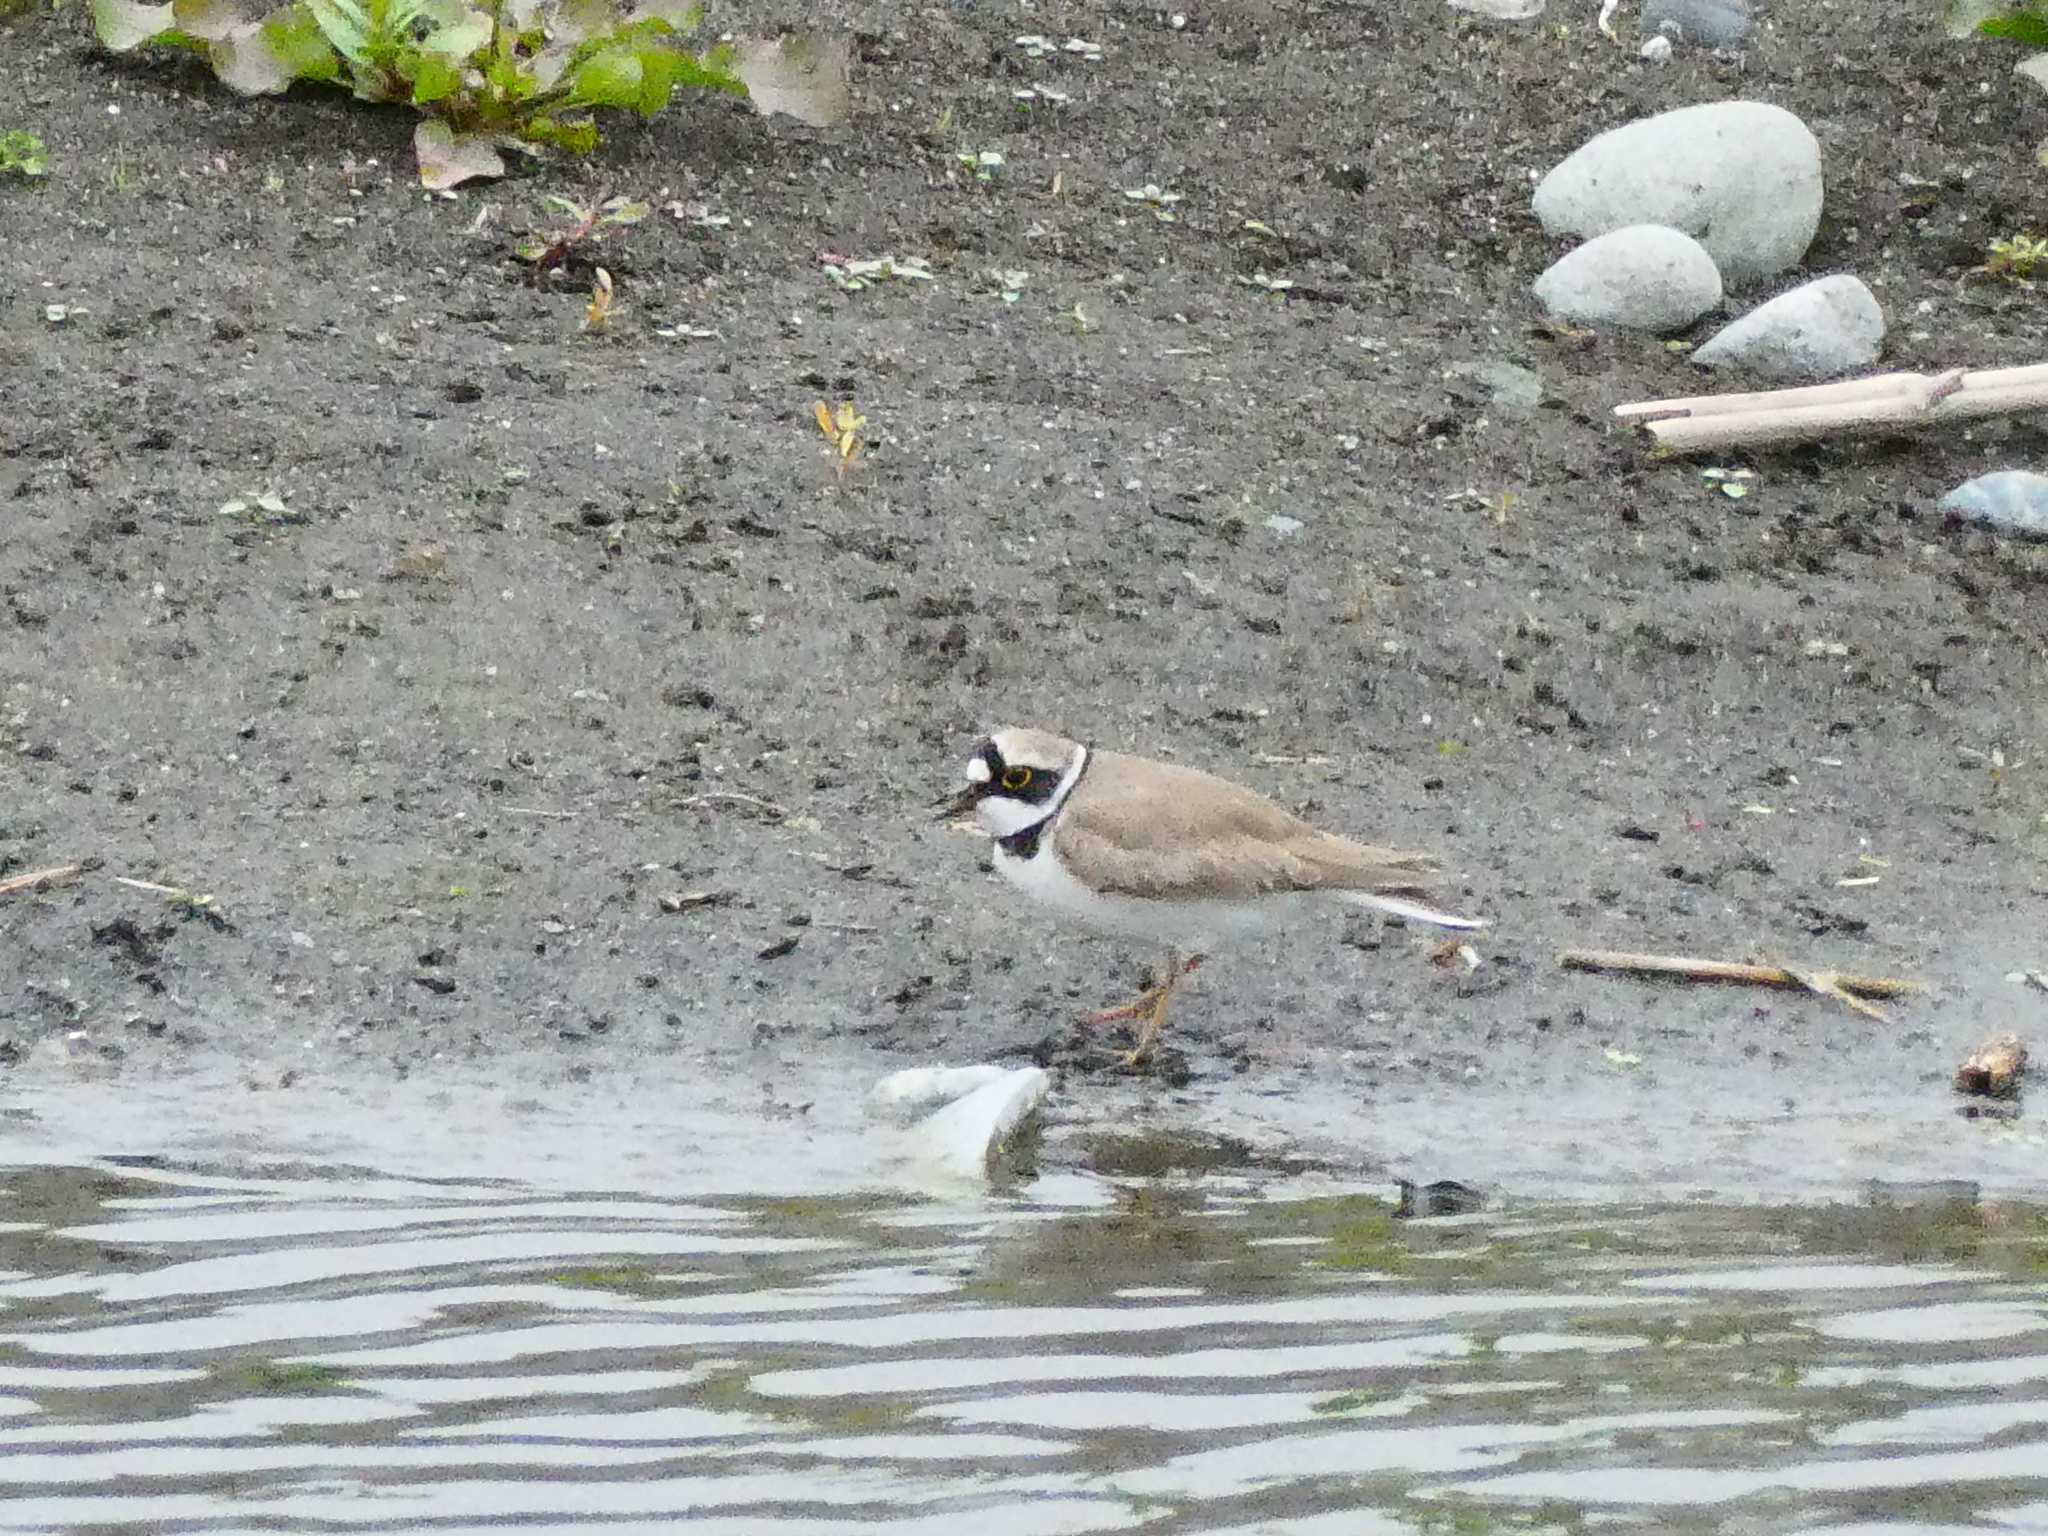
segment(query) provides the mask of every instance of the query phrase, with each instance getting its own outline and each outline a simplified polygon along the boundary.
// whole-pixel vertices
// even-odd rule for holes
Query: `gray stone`
[[[1619,127],[1595,137],[1548,173],[1534,191],[1534,210],[1548,232],[1592,238],[1629,225],[1663,223],[1700,239],[1729,284],[1749,283],[1797,265],[1814,237],[1821,213],[1823,184],[1820,148],[1813,135],[1795,115],[1769,103],[1734,101],[1681,108]]]
[[[2033,538],[2048,538],[2048,476],[2025,470],[2008,470],[1988,473],[1972,479],[1948,493],[1939,504],[1941,509],[1998,531]]]
[[[1449,377],[1468,380],[1486,390],[1492,403],[1505,409],[1528,410],[1538,407],[1544,398],[1544,386],[1541,376],[1532,370],[1504,360],[1455,362],[1445,370]]]
[[[1715,48],[1735,49],[1742,45],[1752,25],[1749,7],[1745,0],[1646,0],[1641,17],[1641,29],[1646,36],[1663,32],[1679,43]]]
[[[1695,351],[1692,360],[1711,367],[1734,366],[1774,380],[1813,381],[1867,367],[1879,358],[1886,329],[1883,312],[1868,287],[1853,274],[1837,274],[1810,282],[1767,302],[1725,327]]]
[[[1722,299],[1722,282],[1713,260],[1697,241],[1675,229],[1657,225],[1640,225],[1614,230],[1585,243],[1549,267],[1534,283],[1535,294],[1553,316],[1570,321],[1654,332],[1678,330],[1692,323]]]

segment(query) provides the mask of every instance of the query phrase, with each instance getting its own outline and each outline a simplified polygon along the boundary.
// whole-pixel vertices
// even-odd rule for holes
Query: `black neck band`
[[[1080,770],[1052,810],[1044,817],[1017,832],[999,838],[997,842],[1004,852],[1013,857],[1027,860],[1036,856],[1042,840],[1057,819],[1066,802],[1078,788],[1094,758],[1093,745],[1084,744],[1084,753]]]

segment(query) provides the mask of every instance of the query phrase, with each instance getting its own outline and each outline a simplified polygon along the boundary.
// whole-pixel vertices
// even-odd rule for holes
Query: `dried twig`
[[[1828,385],[1628,403],[1614,407],[1615,415],[1647,429],[1662,454],[1681,454],[1732,446],[1750,447],[1808,441],[1845,432],[1895,432],[1992,416],[2048,409],[2048,364],[1989,370],[1952,370],[1934,376],[1901,371]]]
[[[188,889],[128,877],[112,876],[114,882],[139,890],[160,895],[169,903],[182,909],[186,914],[199,916],[218,930],[230,931],[232,926],[218,907],[212,894],[196,894]]]
[[[1919,983],[1904,980],[1855,976],[1832,971],[1801,972],[1784,967],[1632,952],[1568,950],[1559,955],[1559,964],[1568,969],[1641,975],[1669,975],[1695,981],[1742,983],[1808,991],[1833,998],[1867,1017],[1883,1020],[1885,1015],[1862,999],[1896,997],[1924,990]]]
[[[767,800],[743,793],[730,791],[710,791],[684,798],[676,802],[674,808],[685,809],[720,803],[736,803],[752,807],[779,820],[788,818],[791,813],[786,808]]]
[[[0,880],[0,897],[34,889],[45,884],[52,884],[78,874],[82,868],[78,863],[45,868]]]

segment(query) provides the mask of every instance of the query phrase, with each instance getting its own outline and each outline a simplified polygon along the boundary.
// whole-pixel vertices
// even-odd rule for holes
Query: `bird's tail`
[[[1407,898],[1362,890],[1344,890],[1334,893],[1348,903],[1369,908],[1406,919],[1452,930],[1475,930],[1488,926],[1485,920],[1460,916],[1444,912]]]

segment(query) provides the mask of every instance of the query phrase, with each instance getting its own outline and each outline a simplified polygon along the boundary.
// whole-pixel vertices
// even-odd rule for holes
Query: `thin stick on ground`
[[[115,882],[134,889],[159,895],[169,903],[180,908],[189,914],[201,917],[217,929],[228,931],[232,926],[218,907],[212,894],[200,894],[184,888],[129,877],[113,876]]]
[[[78,874],[82,868],[78,863],[45,868],[0,880],[0,897],[31,890],[47,884],[52,884]]]
[[[1728,447],[1756,447],[1809,441],[1838,434],[1900,432],[1993,416],[2048,410],[2048,364],[1989,370],[1955,369],[1932,375],[1898,371],[1830,385],[1627,403],[1614,407],[1614,414],[1649,431],[1660,454],[1677,455]]]
[[[710,791],[687,797],[675,802],[675,809],[685,809],[720,803],[736,803],[754,808],[777,819],[787,819],[790,814],[786,808],[774,802],[740,792],[726,791]]]
[[[1568,950],[1559,954],[1559,964],[1567,969],[1648,976],[1655,975],[1673,976],[1692,981],[1746,984],[1807,991],[1836,999],[1862,1015],[1882,1021],[1887,1016],[1864,999],[1900,997],[1925,990],[1920,984],[1909,980],[1857,976],[1827,970],[1799,971],[1786,967],[1635,952]]]

